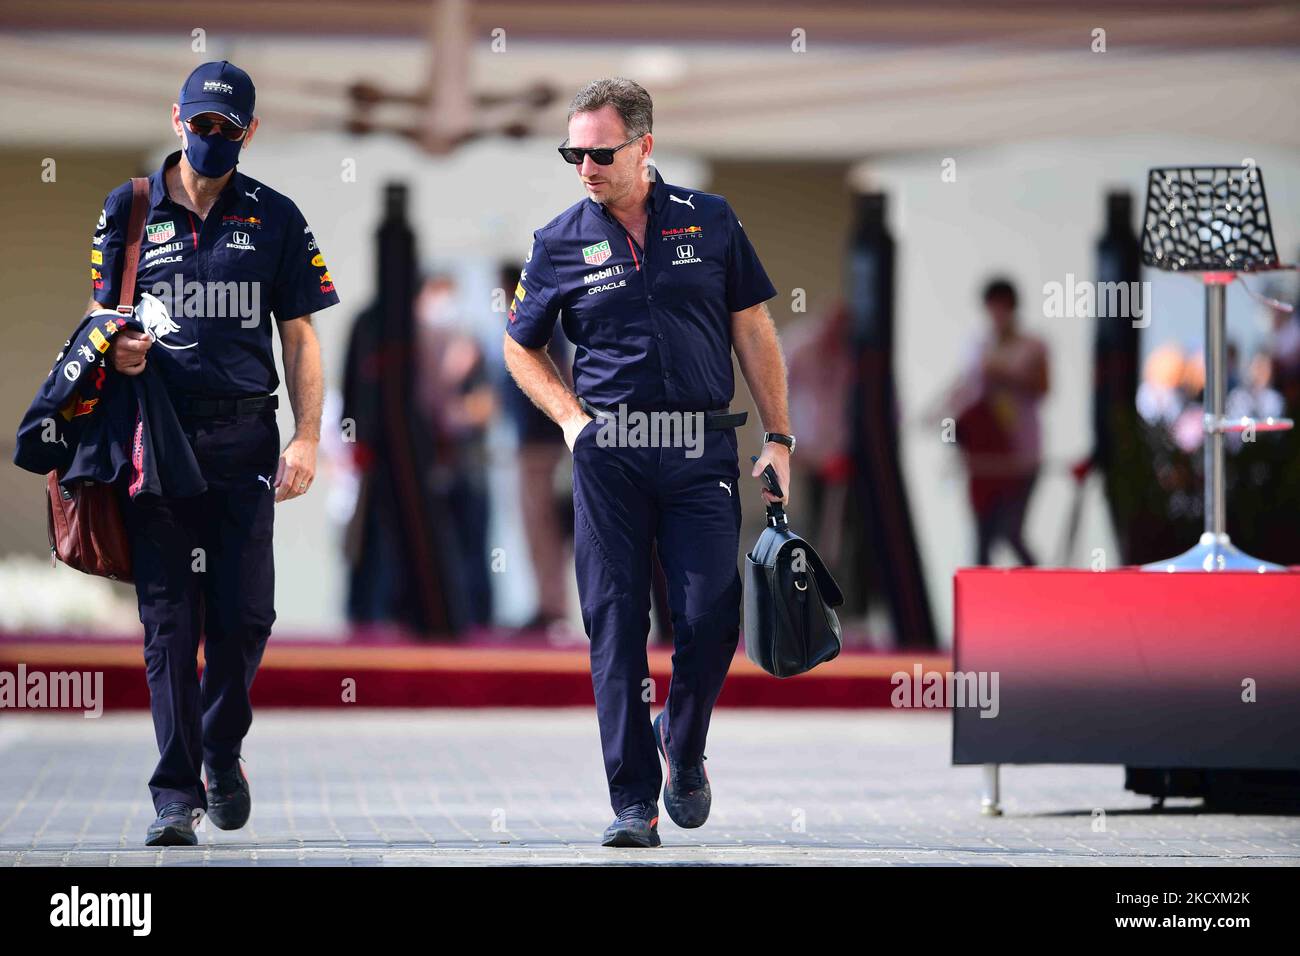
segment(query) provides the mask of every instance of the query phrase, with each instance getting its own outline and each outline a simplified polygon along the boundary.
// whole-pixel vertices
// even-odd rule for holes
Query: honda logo
[[[251,242],[249,234],[244,232],[237,231],[233,233],[233,240],[236,245],[249,245]]]
[[[676,247],[677,258],[682,259],[694,258],[694,250],[692,245],[688,244],[683,244]]]

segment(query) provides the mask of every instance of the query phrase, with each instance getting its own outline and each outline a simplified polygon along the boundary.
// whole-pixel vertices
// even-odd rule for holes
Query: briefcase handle
[[[766,514],[768,525],[779,530],[784,530],[788,525],[788,520],[781,502],[767,503]],[[778,477],[772,465],[768,464],[760,476],[766,490],[773,495],[779,498],[784,498]],[[751,463],[757,464],[758,456],[751,456]]]

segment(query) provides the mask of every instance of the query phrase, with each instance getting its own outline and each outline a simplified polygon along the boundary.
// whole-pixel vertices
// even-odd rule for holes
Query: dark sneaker
[[[193,846],[197,844],[197,838],[194,827],[202,812],[185,804],[177,802],[166,805],[159,812],[157,818],[147,831],[146,846]]]
[[[248,822],[251,810],[251,797],[249,785],[238,759],[234,766],[226,771],[215,771],[210,767],[205,768],[207,777],[207,789],[208,817],[216,827],[225,830],[238,830]]]
[[[665,809],[672,820],[677,826],[688,829],[701,827],[707,820],[711,807],[711,789],[704,766],[702,756],[698,763],[686,764],[675,762],[669,757],[664,723],[665,712],[661,712],[654,722],[654,728],[657,746],[667,765],[667,771],[663,792]]]
[[[657,831],[658,817],[658,807],[649,801],[634,804],[619,811],[615,820],[605,830],[602,845],[610,847],[632,847],[647,848],[661,846],[661,841]]]

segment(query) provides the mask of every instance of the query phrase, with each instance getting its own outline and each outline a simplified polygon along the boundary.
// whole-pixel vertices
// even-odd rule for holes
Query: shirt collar
[[[170,168],[178,163],[182,154],[182,150],[176,150],[167,156],[158,170],[150,176],[151,190],[151,205],[155,206],[160,205],[164,199],[169,199],[166,183],[166,173]],[[218,201],[222,200],[235,193],[236,189],[242,188],[242,175],[236,166],[235,171],[223,189]]]
[[[653,183],[647,198],[647,206],[655,213],[661,213],[667,204],[670,186],[664,180],[656,165],[651,164],[649,167],[653,174]],[[608,219],[613,218],[604,205],[590,198],[586,201],[598,213]]]
[[[652,209],[657,213],[662,212],[668,202],[669,186],[663,179],[657,167],[652,165],[654,173],[654,181],[649,199]]]
[[[151,205],[156,206],[161,204],[168,196],[165,179],[167,170],[178,162],[182,151],[177,150],[166,157],[159,169],[150,176],[151,186]]]

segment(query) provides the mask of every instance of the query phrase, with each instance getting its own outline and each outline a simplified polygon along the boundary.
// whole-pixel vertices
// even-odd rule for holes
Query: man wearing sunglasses
[[[274,505],[306,493],[314,476],[323,390],[321,357],[311,315],[340,301],[311,230],[293,201],[235,169],[258,128],[253,80],[242,69],[224,61],[201,64],[187,77],[171,110],[172,129],[182,144],[149,179],[144,235],[136,272],[136,312],[146,331],[122,330],[103,344],[103,373],[132,377],[150,365],[166,386],[208,489],[193,499],[121,492],[144,638],[144,653],[160,759],[149,783],[158,817],[146,835],[147,845],[194,845],[194,822],[205,809],[217,828],[238,829],[248,820],[251,804],[248,782],[240,766],[242,741],[251,724],[250,689],[274,620],[272,537]],[[130,182],[109,194],[92,240],[93,309],[118,307],[132,202]],[[276,416],[278,376],[272,348],[272,326],[279,334],[296,432],[282,454]],[[195,673],[200,636],[204,640],[205,664],[201,683]]]
[[[745,415],[732,413],[734,350],[768,432],[753,476],[772,464],[786,490],[793,439],[789,434],[784,361],[765,302],[776,292],[726,199],[665,183],[653,165],[652,102],[645,89],[626,79],[608,79],[586,85],[572,100],[561,157],[573,166],[588,196],[537,231],[510,310],[504,347],[507,366],[524,392],[561,427],[573,455],[576,569],[584,623],[590,641],[593,684],[614,821],[604,833],[605,846],[658,847],[658,796],[662,784],[665,808],[677,826],[702,826],[711,810],[711,788],[702,762],[710,715],[739,641],[741,587],[737,566],[741,510],[736,432]],[[653,546],[666,574],[675,644],[672,679],[665,698],[650,681],[646,649]],[[682,415],[676,448],[607,426],[618,418],[634,421],[628,413]],[[573,392],[568,389],[544,350],[560,317],[566,335],[576,347]],[[700,430],[689,445],[687,420]],[[650,706],[663,704],[652,724]]]

